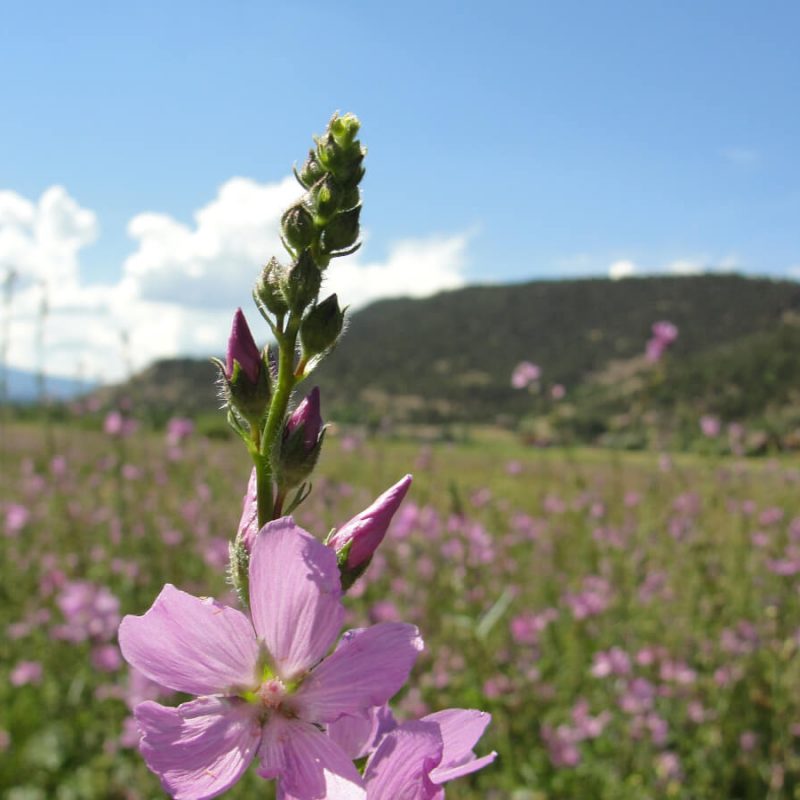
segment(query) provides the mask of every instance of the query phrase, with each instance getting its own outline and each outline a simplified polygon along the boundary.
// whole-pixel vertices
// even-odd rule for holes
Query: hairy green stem
[[[292,391],[297,381],[294,374],[294,364],[296,352],[296,345],[300,320],[299,315],[292,314],[287,323],[286,328],[278,343],[278,375],[267,418],[261,439],[260,452],[256,460],[259,527],[272,520],[280,509],[276,509],[273,504],[273,481],[271,459],[275,439],[280,433],[282,423],[285,417]]]
[[[256,472],[258,519],[259,529],[273,518],[273,493],[269,458],[259,454],[254,456],[254,460]]]

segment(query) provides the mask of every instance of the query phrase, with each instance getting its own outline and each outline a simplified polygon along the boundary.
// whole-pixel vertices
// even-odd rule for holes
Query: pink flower
[[[283,798],[328,798],[336,800],[357,796],[363,780],[345,752],[317,727],[384,703],[401,688],[423,644],[415,626],[391,622],[344,634],[334,653],[324,658],[340,628],[344,613],[336,554],[296,525],[290,517],[266,524],[254,542],[249,567],[250,618],[236,609],[189,595],[167,584],[145,616],[125,616],[118,635],[124,658],[151,680],[174,690],[201,696],[174,709],[152,702],[141,703],[134,711],[142,734],[141,751],[150,769],[160,776],[163,787],[177,800],[203,800],[219,795],[235,783],[258,754],[261,777],[278,779]]]
[[[555,608],[548,608],[539,613],[527,611],[511,619],[509,628],[513,639],[519,644],[537,644],[541,633],[559,616]]]
[[[138,428],[138,423],[134,420],[126,417],[119,411],[115,410],[108,413],[104,421],[104,432],[108,435],[114,437],[125,438],[134,434]]]
[[[20,661],[11,672],[9,678],[11,685],[17,687],[29,684],[37,684],[41,682],[43,674],[43,669],[41,663],[34,661]]]
[[[591,673],[594,677],[603,678],[613,675],[623,676],[631,673],[631,664],[629,655],[619,647],[613,647],[608,651],[602,651],[595,653]]]
[[[449,709],[428,715],[419,720],[405,723],[384,736],[367,763],[364,775],[368,800],[432,800],[444,797],[442,783],[475,772],[494,761],[496,752],[477,759],[472,749],[491,720],[490,715],[482,711],[459,709]]]
[[[666,345],[674,343],[678,336],[678,328],[672,323],[668,321],[658,321],[653,324],[651,329],[654,337]]]
[[[721,428],[721,423],[718,417],[710,415],[704,415],[699,419],[699,424],[703,435],[708,438],[715,438],[720,434]]]
[[[668,321],[657,321],[652,326],[652,338],[647,341],[646,348],[646,357],[648,361],[655,362],[659,361],[668,348],[674,343],[678,336],[678,329],[675,325]]]
[[[512,373],[511,382],[512,387],[518,389],[522,389],[537,381],[541,375],[541,371],[538,365],[532,363],[527,361],[521,361],[514,369]]]
[[[195,428],[194,423],[191,419],[180,417],[173,417],[167,422],[166,437],[168,445],[175,447],[179,445],[193,434]]]
[[[54,635],[58,638],[76,643],[90,639],[96,641],[107,641],[113,638],[119,624],[119,600],[108,588],[85,581],[74,581],[66,584],[62,589],[57,599],[58,605],[67,623],[54,629]]]
[[[5,513],[5,525],[6,533],[9,537],[15,536],[23,529],[30,519],[30,512],[25,506],[15,503],[11,503],[7,505]]]
[[[347,569],[357,569],[368,562],[384,538],[393,517],[406,495],[412,481],[410,473],[377,498],[368,508],[358,514],[336,531],[327,543],[338,555],[343,554],[346,558],[345,565]]]
[[[91,652],[91,663],[94,669],[103,672],[113,672],[121,668],[123,662],[118,647],[112,644],[97,645]]]
[[[612,592],[610,584],[604,578],[597,576],[587,576],[583,581],[581,593],[566,592],[563,599],[570,608],[575,619],[582,620],[599,614],[605,611],[612,601]]]
[[[557,768],[571,768],[576,766],[580,763],[582,756],[577,744],[581,739],[577,731],[567,725],[560,725],[554,729],[547,725],[543,725],[541,730],[541,734],[547,748],[551,763]]]

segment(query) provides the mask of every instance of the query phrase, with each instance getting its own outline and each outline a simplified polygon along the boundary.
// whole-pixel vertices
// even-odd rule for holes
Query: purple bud
[[[242,310],[238,308],[234,316],[227,351],[225,375],[227,379],[231,380],[234,370],[234,361],[238,362],[248,378],[255,385],[258,381],[262,360],[261,353],[254,340]]]
[[[298,486],[309,477],[315,466],[321,450],[324,432],[320,409],[320,396],[319,389],[315,387],[285,422],[280,444],[276,474],[278,485],[282,491]]]
[[[321,416],[320,393],[318,386],[314,388],[287,420],[284,431],[284,440],[288,440],[294,432],[302,429],[302,443],[306,454],[311,453],[317,444],[323,424]]]
[[[377,498],[370,506],[337,530],[327,543],[338,553],[349,545],[347,556],[346,568],[353,570],[366,563],[372,556],[384,537],[393,517],[405,496],[412,482],[412,476],[409,474]]]

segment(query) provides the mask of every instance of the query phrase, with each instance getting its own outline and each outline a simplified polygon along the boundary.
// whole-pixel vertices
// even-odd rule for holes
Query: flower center
[[[257,692],[258,697],[263,705],[269,709],[278,709],[286,696],[288,692],[286,687],[282,680],[276,677],[272,677],[263,682]]]

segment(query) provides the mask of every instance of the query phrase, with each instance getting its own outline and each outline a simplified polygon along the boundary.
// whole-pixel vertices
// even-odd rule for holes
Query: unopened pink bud
[[[262,363],[261,353],[254,340],[242,310],[238,308],[235,314],[228,343],[225,374],[229,381],[233,377],[234,361],[238,362],[242,369],[253,384],[257,383]]]
[[[323,423],[321,415],[320,392],[318,386],[314,388],[304,399],[287,420],[284,431],[284,440],[288,439],[296,431],[302,427],[302,439],[305,452],[310,453],[316,447],[321,431]]]
[[[358,514],[334,533],[327,543],[338,553],[349,545],[346,565],[347,569],[356,569],[370,559],[383,539],[394,516],[413,481],[410,473],[381,495],[366,509]]]

